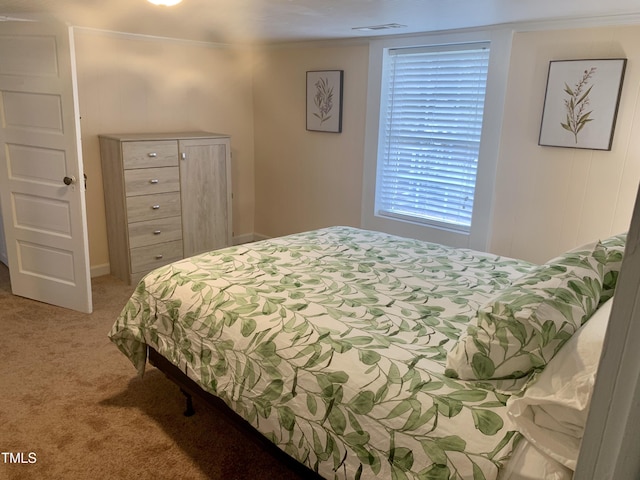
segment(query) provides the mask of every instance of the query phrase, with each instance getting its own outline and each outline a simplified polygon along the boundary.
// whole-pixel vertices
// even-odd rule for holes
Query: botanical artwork
[[[589,95],[593,86],[588,84],[597,69],[596,67],[592,67],[588,70],[585,70],[581,79],[572,89],[566,82],[564,90],[569,97],[564,102],[567,112],[566,122],[560,124],[563,128],[573,133],[576,145],[578,142],[578,134],[587,123],[594,120],[591,116],[592,110],[586,111],[589,104]]]
[[[314,97],[314,101],[317,111],[313,112],[313,115],[319,119],[321,125],[326,121],[330,119],[333,108],[333,89],[330,85],[327,77],[322,77],[315,83],[316,93]]]
[[[341,132],[342,89],[343,77],[343,71],[311,71],[307,73],[307,130],[330,132],[336,133]]]
[[[591,149],[610,150],[626,64],[626,59],[608,59],[604,60],[575,60],[550,62],[544,108],[539,140],[539,145]]]

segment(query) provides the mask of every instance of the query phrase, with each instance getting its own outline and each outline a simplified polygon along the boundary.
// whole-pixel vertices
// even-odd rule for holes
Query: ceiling
[[[0,16],[11,17],[25,16],[31,18],[50,15],[72,25],[107,30],[221,43],[268,43],[353,38],[393,34],[404,34],[528,21],[556,20],[610,16],[640,15],[640,0],[185,0],[175,7],[157,7],[144,0],[0,0]],[[381,30],[353,30],[358,27],[376,26],[386,24],[398,24],[404,27]]]

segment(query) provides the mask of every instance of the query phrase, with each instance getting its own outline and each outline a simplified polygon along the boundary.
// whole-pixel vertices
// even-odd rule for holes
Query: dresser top
[[[100,134],[99,137],[113,139],[124,142],[129,141],[162,140],[182,140],[208,138],[228,138],[230,135],[224,134],[199,131],[195,131],[193,132],[181,132],[153,133],[132,133],[110,134]]]

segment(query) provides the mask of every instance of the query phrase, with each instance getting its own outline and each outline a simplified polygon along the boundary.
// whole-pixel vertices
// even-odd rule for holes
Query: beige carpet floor
[[[0,452],[0,479],[18,480],[29,479],[260,479],[281,480],[305,478],[305,474],[290,465],[224,415],[195,398],[196,416],[183,417],[184,398],[176,386],[157,370],[150,366],[143,379],[137,378],[134,368],[108,339],[106,335],[133,288],[110,276],[93,279],[94,314],[86,315],[11,295],[8,269],[0,263]]]

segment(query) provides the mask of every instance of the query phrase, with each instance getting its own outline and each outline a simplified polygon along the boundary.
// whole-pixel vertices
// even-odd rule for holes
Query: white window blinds
[[[376,203],[376,213],[469,232],[471,224],[489,56],[489,45],[484,43],[420,48],[389,49],[385,71],[387,88],[383,92],[381,116],[381,147],[379,151]]]

